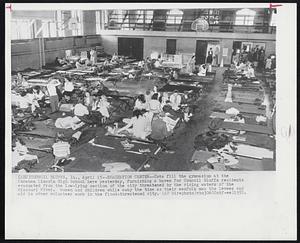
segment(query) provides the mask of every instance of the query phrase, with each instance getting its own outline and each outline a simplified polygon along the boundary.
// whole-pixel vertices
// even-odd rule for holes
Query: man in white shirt
[[[58,111],[58,106],[59,100],[58,95],[56,90],[56,86],[60,85],[60,82],[57,80],[52,80],[48,83],[47,88],[49,94],[50,104],[52,112],[52,113]]]
[[[173,94],[170,97],[170,99],[171,105],[174,110],[178,110],[181,103],[181,97],[177,90],[175,90]]]

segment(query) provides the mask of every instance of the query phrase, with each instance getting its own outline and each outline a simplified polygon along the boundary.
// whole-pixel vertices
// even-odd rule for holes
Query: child
[[[60,166],[59,163],[61,162],[65,162],[66,160],[70,160],[72,161],[76,158],[71,158],[70,155],[70,145],[68,142],[64,142],[61,138],[58,137],[52,147],[53,149],[53,154],[55,158],[54,161],[54,165],[51,166],[51,168],[54,168],[56,172],[58,168],[59,169],[63,172],[64,170],[63,166]]]

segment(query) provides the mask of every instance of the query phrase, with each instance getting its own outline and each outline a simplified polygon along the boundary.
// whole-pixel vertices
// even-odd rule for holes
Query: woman
[[[92,98],[92,97],[90,93],[91,92],[86,91],[85,94],[84,101],[85,107],[86,105],[89,109],[92,105],[92,101],[93,103]]]
[[[181,103],[181,96],[176,89],[175,91],[174,89],[174,93],[170,96],[170,99],[171,105],[174,110],[178,110]]]
[[[159,97],[158,93],[154,93],[151,98],[151,99],[149,103],[149,108],[150,112],[155,113],[159,113],[161,110],[161,105],[158,99]]]
[[[208,55],[206,61],[207,63],[211,65],[212,64],[213,56],[213,52],[211,47],[209,51],[208,50]]]
[[[147,108],[145,96],[142,94],[138,96],[135,102],[134,110],[142,110]]]
[[[101,95],[100,100],[98,105],[99,111],[102,115],[103,116],[106,118],[109,118],[110,114],[109,116],[109,112],[108,110],[110,106],[110,103],[108,101],[106,96],[105,95]]]
[[[167,103],[168,100],[169,102],[169,96],[167,92],[163,92],[162,96],[160,97],[161,107],[163,108]]]
[[[134,110],[133,112],[133,116],[130,120],[127,125],[122,128],[118,130],[118,133],[125,131],[129,132],[131,134],[135,137],[142,139],[146,139],[147,136],[150,135],[151,131],[150,131],[148,126],[149,124],[146,114],[147,113],[146,110]]]
[[[45,93],[41,90],[40,86],[35,86],[33,89],[33,91],[35,98],[40,106],[40,107],[44,107],[46,106],[45,99]]]
[[[193,55],[187,64],[187,69],[186,67],[187,73],[193,73],[195,69],[195,55]]]
[[[164,113],[159,113],[154,115],[151,125],[151,133],[150,137],[155,140],[162,140],[171,135],[171,132],[168,131],[166,123],[163,119],[164,115],[165,117]]]
[[[198,74],[196,75],[201,76],[206,76],[206,72],[207,70],[205,64],[201,64],[203,65],[200,65]]]
[[[272,65],[272,60],[270,55],[266,60],[265,68],[266,70],[270,70]]]
[[[97,61],[97,54],[96,50],[92,49],[90,51],[90,56],[91,64],[94,65],[95,65],[95,64]]]
[[[67,102],[70,101],[72,94],[73,96],[74,90],[74,86],[72,82],[73,81],[71,81],[67,78],[65,78],[64,88],[64,92],[63,93],[64,97]]]

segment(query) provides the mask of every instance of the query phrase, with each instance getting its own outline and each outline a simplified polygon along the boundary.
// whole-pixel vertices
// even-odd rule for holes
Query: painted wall
[[[65,50],[71,49],[73,50],[73,54],[78,53],[81,51],[87,50],[93,47],[101,45],[101,37],[98,35],[91,36],[79,36],[75,37],[55,38],[44,38],[45,60],[46,64],[54,62],[55,57],[65,57]],[[39,43],[37,39],[30,39],[32,40],[12,41],[11,45],[12,71],[19,71],[23,70],[27,68],[38,69],[40,65]]]
[[[195,53],[196,45],[196,40],[204,40],[219,41],[221,46],[220,54],[221,56],[223,52],[223,48],[228,48],[228,55],[225,57],[223,57],[223,64],[230,64],[232,51],[233,41],[241,41],[262,42],[266,43],[266,55],[270,54],[275,53],[275,34],[244,33],[232,33],[204,32],[200,33],[190,32],[176,32],[146,31],[120,31],[109,30],[101,32],[102,42],[104,49],[105,53],[112,54],[118,51],[118,37],[144,38],[144,58],[150,55],[153,51],[162,52],[166,52],[166,39],[177,39],[177,53]]]

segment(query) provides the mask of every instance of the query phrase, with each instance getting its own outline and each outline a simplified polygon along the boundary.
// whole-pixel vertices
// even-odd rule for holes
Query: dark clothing
[[[166,123],[160,118],[154,118],[152,121],[151,125],[152,129],[150,137],[155,140],[162,140],[171,134],[167,130]]]
[[[213,51],[209,51],[208,54],[206,61],[208,64],[211,64],[213,59]]]

